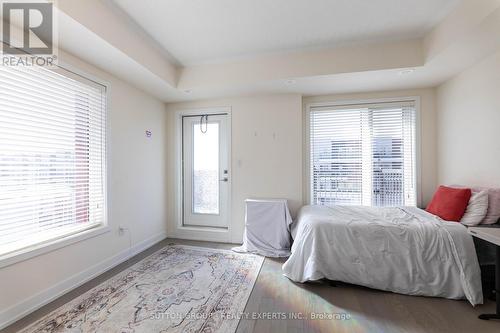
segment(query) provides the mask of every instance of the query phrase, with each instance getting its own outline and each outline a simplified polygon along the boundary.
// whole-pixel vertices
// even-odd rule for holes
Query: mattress
[[[325,278],[403,294],[442,297],[452,299],[466,299],[473,305],[482,304],[483,300],[481,285],[480,270],[472,238],[460,223],[444,221],[433,215],[415,207],[393,207],[387,208],[352,206],[327,207],[323,206],[305,206],[301,210],[292,227],[292,236],[294,240],[289,258],[283,265],[284,274],[293,281],[300,282]]]

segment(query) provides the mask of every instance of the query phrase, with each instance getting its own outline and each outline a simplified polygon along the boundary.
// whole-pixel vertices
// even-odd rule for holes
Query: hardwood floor
[[[237,333],[324,332],[423,332],[428,333],[437,332],[441,333],[450,332],[500,332],[500,321],[483,321],[476,318],[479,314],[494,311],[494,303],[489,301],[484,305],[474,308],[467,302],[425,297],[408,296],[385,292],[344,284],[333,286],[326,282],[298,284],[292,282],[282,275],[281,266],[285,260],[266,258],[245,310],[246,318],[242,318],[237,329]],[[215,248],[229,249],[233,246],[228,244],[167,239],[45,306],[3,330],[5,333],[15,332],[137,262],[165,245],[173,243]],[[311,320],[310,314],[331,316],[332,318]],[[282,317],[282,319],[272,319],[272,315]],[[307,318],[301,321],[300,316]]]

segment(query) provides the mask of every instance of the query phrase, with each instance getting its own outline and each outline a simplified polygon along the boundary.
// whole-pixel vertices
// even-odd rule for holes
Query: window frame
[[[110,83],[76,67],[66,62],[59,60],[59,65],[55,68],[49,68],[57,73],[61,74],[60,70],[69,73],[71,78],[80,77],[95,84],[103,86],[105,89],[104,95],[106,100],[106,104],[103,111],[105,118],[104,138],[105,142],[104,161],[105,178],[103,183],[104,193],[103,221],[101,224],[84,227],[80,230],[39,243],[10,252],[0,256],[0,269],[58,249],[92,238],[110,231],[109,220],[109,183],[110,157],[111,156],[109,139],[110,135],[109,112],[111,103],[109,98],[111,89]]]
[[[312,102],[305,105],[304,119],[303,120],[305,125],[303,133],[304,137],[303,143],[304,143],[303,155],[304,163],[303,184],[304,188],[303,193],[305,204],[312,205],[311,163],[310,156],[311,152],[310,131],[311,126],[310,119],[312,108],[354,106],[352,107],[385,103],[412,102],[415,104],[415,119],[416,153],[416,163],[415,167],[416,171],[416,203],[417,207],[421,207],[422,201],[421,166],[421,107],[420,96],[407,96],[405,97],[397,97],[366,99],[342,100],[336,100],[320,102]]]

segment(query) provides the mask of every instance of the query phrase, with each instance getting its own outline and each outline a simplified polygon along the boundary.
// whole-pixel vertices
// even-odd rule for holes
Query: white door
[[[183,225],[187,226],[228,228],[228,203],[230,187],[229,150],[230,131],[227,114],[203,115],[182,116],[183,142],[182,155],[183,163]]]

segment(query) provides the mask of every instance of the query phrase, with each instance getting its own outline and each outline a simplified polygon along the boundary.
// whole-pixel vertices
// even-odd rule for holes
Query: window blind
[[[364,105],[314,107],[310,109],[310,168],[311,198],[312,204],[325,205],[412,206],[416,205],[416,111],[414,102],[396,102]]]
[[[105,192],[106,168],[105,164],[106,92],[105,87],[63,69],[51,70],[39,67],[16,67],[0,66],[0,256],[5,254],[76,233],[105,224]]]

